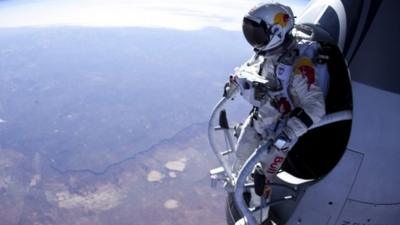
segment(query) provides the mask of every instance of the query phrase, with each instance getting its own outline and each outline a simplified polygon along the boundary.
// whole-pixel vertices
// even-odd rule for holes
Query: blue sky
[[[256,0],[187,0],[183,1],[179,0],[149,0],[145,1],[139,0],[56,0],[10,0],[6,1],[0,1],[0,27],[43,26],[76,25],[83,26],[128,26],[151,27],[161,27],[188,30],[200,29],[206,27],[217,27],[230,30],[241,30],[241,18],[251,7],[260,2]],[[297,16],[301,13],[308,1],[306,0],[284,0],[280,2],[291,6]]]

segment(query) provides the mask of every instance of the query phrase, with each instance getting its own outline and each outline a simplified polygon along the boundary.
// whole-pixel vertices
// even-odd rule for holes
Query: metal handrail
[[[229,165],[227,161],[223,156],[219,150],[218,152],[214,133],[215,131],[220,129],[221,128],[216,128],[215,125],[217,123],[219,114],[223,109],[224,111],[224,107],[228,101],[234,97],[237,93],[237,89],[235,89],[230,96],[224,97],[216,104],[212,112],[208,125],[208,137],[209,143],[219,162],[222,166],[224,169],[225,173],[229,178],[232,182],[234,180],[234,176],[232,172],[232,168]],[[228,143],[231,151],[235,148],[234,147],[233,141],[228,130],[224,129],[225,138],[228,138]]]

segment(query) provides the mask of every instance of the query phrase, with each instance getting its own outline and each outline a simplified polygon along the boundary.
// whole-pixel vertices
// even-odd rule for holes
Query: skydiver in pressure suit
[[[262,172],[258,174],[263,176],[266,183],[277,173],[288,152],[302,135],[307,132],[308,128],[319,121],[325,114],[325,105],[324,96],[327,92],[329,77],[327,66],[321,59],[320,51],[321,47],[317,42],[299,39],[292,34],[294,26],[294,15],[289,7],[276,3],[257,5],[244,16],[242,28],[246,39],[254,49],[256,55],[241,67],[236,69],[235,74],[231,77],[227,87],[232,86],[238,87],[242,97],[253,106],[253,110],[238,130],[238,140],[236,146],[236,161],[233,167],[233,171],[238,173],[245,162],[257,147],[269,138],[273,137],[273,147],[276,151],[262,162]]]

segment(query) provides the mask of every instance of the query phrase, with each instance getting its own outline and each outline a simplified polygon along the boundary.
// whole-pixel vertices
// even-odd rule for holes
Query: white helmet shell
[[[293,29],[294,25],[294,16],[292,11],[290,7],[277,3],[263,3],[256,6],[249,11],[247,15],[244,16],[243,23],[243,32],[246,39],[255,49],[262,51],[268,51],[276,48],[283,44],[288,33]]]

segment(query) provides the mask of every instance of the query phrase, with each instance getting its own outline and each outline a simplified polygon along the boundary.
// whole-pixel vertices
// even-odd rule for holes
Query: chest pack
[[[293,64],[297,54],[295,51],[290,51],[278,58],[277,63],[272,60],[267,58],[262,68],[260,75],[264,77],[273,77],[275,80],[275,89],[269,90],[270,103],[281,113],[284,114],[289,113],[294,107],[289,91],[289,87],[291,80],[291,76],[293,72]]]

